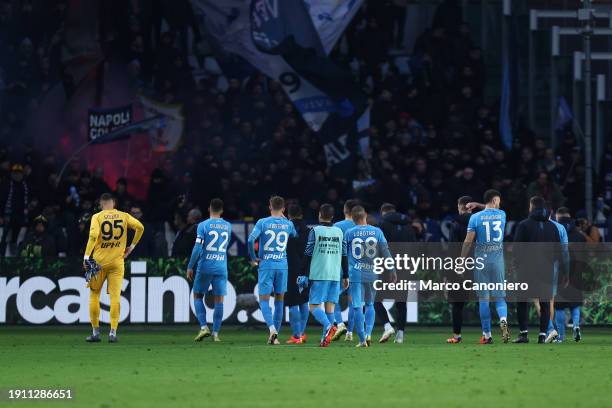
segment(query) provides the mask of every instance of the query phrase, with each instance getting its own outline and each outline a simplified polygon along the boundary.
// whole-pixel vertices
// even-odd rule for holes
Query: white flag
[[[251,37],[250,16],[250,0],[191,0],[200,16],[202,25],[219,43],[224,50],[241,56],[263,73],[279,82],[310,128],[316,132],[320,130],[330,113],[336,109],[335,103],[322,91],[298,74],[285,60],[282,56],[262,53],[255,46]],[[318,14],[316,26],[320,29],[319,34],[324,33],[325,37],[322,41],[327,52],[331,49],[354,14],[363,0],[350,0],[334,1],[324,0],[321,5],[309,8],[311,17],[313,12]],[[331,13],[331,20],[322,18],[325,13]],[[348,7],[348,3],[353,3],[352,7]]]
[[[303,0],[309,9],[309,13],[317,30],[326,53],[329,54],[338,41],[348,25],[363,3],[363,0]]]
[[[182,137],[184,126],[184,118],[182,112],[182,104],[165,104],[145,97],[141,97],[141,102],[143,106],[145,118],[150,118],[162,115],[164,122],[164,126],[160,128],[156,128],[149,131],[151,138],[151,143],[153,151],[160,152],[174,151],[178,146]]]

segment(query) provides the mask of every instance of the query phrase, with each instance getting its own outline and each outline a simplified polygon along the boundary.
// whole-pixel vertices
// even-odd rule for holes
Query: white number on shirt
[[[225,252],[229,237],[229,233],[224,231],[219,234],[216,230],[212,230],[208,232],[208,235],[212,237],[211,241],[210,241],[206,247],[206,250],[214,252]],[[219,245],[215,246],[220,237],[221,237],[221,241]]]
[[[494,225],[493,226],[493,231],[497,234],[492,240],[497,242],[501,241],[503,236],[503,232],[501,227],[502,223],[501,221],[494,221],[490,222],[488,221],[484,221],[483,224],[485,228],[486,240],[486,242],[491,242],[491,228],[490,224]]]
[[[264,251],[276,251],[281,252],[285,251],[288,242],[289,234],[285,231],[281,231],[277,233],[272,230],[267,230],[263,233],[269,237],[265,243],[263,247]]]
[[[351,242],[351,249],[352,257],[357,260],[361,259],[364,255],[369,258],[374,258],[377,253],[377,239],[374,237],[368,237],[365,241],[365,246],[364,244],[364,240],[360,238],[354,238]]]

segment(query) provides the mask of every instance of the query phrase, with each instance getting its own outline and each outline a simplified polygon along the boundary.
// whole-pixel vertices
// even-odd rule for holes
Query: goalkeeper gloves
[[[101,266],[93,259],[88,259],[84,261],[85,265],[85,278],[88,283],[98,275],[101,269]]]
[[[297,282],[299,293],[302,293],[304,289],[308,287],[309,283],[309,280],[307,276],[298,276]]]

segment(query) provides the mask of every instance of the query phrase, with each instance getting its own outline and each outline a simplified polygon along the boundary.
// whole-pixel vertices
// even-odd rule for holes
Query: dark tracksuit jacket
[[[300,295],[296,282],[298,277],[303,272],[306,259],[304,252],[308,238],[309,230],[306,223],[301,219],[294,219],[292,221],[296,230],[298,233],[297,237],[290,237],[288,242],[286,251],[287,253],[288,271],[287,292],[285,296],[285,306],[296,306],[304,303],[308,301],[308,290],[306,289]]]
[[[517,304],[517,312],[520,331],[526,333],[528,328],[528,311],[529,305],[526,298],[539,298],[541,312],[540,319],[540,333],[546,333],[550,317],[550,308],[549,304],[553,294],[552,289],[555,261],[559,266],[559,276],[567,274],[567,265],[563,259],[560,247],[561,238],[557,226],[548,219],[548,212],[544,209],[536,209],[530,213],[528,218],[520,222],[516,228],[514,239],[515,244],[513,250],[518,282],[525,282],[529,284],[529,289],[527,293],[520,293],[521,300]],[[547,245],[516,245],[516,243],[551,243]]]

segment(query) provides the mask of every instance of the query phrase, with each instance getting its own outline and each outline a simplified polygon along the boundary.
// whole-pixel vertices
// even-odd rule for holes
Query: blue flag
[[[507,42],[504,48],[503,63],[503,73],[501,99],[499,121],[499,130],[502,143],[507,150],[512,149],[513,135],[513,129],[515,124],[519,93],[518,86],[519,67],[518,50],[518,44],[516,37],[515,23],[513,17],[508,17],[508,27]]]
[[[560,97],[558,107],[558,114],[557,119],[555,125],[555,131],[562,131],[568,124],[573,122],[574,116],[572,111],[564,97]]]

